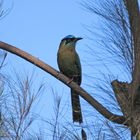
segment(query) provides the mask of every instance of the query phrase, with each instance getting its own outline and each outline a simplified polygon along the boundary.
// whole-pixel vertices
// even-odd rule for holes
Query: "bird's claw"
[[[67,83],[68,84],[69,84],[73,81],[73,77],[72,79],[68,80]]]

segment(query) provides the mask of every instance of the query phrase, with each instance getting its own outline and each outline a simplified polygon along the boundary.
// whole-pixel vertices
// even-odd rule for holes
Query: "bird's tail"
[[[80,100],[79,95],[75,93],[75,91],[71,89],[71,98],[72,108],[73,122],[77,122],[82,123],[83,121],[81,109]]]

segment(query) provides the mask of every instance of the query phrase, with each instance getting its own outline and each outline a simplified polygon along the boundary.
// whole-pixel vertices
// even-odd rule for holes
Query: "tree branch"
[[[123,124],[127,125],[127,123],[125,117],[123,116],[116,115],[112,113],[108,110],[101,104],[96,100],[89,94],[83,89],[80,87],[74,82],[72,82],[68,83],[69,79],[64,75],[57,71],[53,68],[50,66],[46,64],[42,61],[33,56],[28,53],[17,48],[13,46],[3,42],[0,42],[0,48],[7,51],[12,53],[24,59],[40,68],[46,72],[50,74],[61,81],[62,82],[66,85],[75,90],[76,90],[79,95],[83,98],[92,106],[100,113],[106,118],[113,122],[121,124]]]
[[[139,88],[140,84],[140,61],[139,63],[140,59],[140,15],[138,3],[138,0],[124,0],[126,7],[127,11],[128,11],[130,26],[132,36],[133,44],[132,43],[134,50],[134,62],[133,66],[134,65],[132,84],[131,92],[132,96],[132,104],[134,104],[140,101],[134,101],[136,100],[140,100],[140,86]]]
[[[130,84],[129,84],[125,82],[120,82],[116,80],[115,80],[111,82],[113,89],[113,90],[115,94],[117,100],[120,106],[123,113],[126,118],[130,118],[131,106],[130,102],[129,98],[130,100],[129,96],[130,96],[128,91],[129,89]]]

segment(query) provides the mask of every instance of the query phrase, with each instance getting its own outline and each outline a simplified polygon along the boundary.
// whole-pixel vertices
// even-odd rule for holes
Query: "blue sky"
[[[69,1],[63,0],[58,1],[52,0],[19,0],[9,0],[4,3],[3,9],[6,9],[12,6],[11,12],[4,18],[0,22],[0,31],[1,29],[0,36],[1,40],[17,47],[31,54],[44,61],[48,64],[57,69],[58,69],[57,64],[57,52],[59,45],[61,39],[67,35],[72,34],[78,36],[85,38],[77,44],[77,49],[79,53],[82,62],[84,54],[85,46],[87,38],[86,35],[86,31],[83,26],[84,24],[87,25],[90,21],[90,14],[84,11],[79,3],[82,1],[78,0]],[[41,82],[45,83],[46,87],[46,91],[41,98],[39,104],[35,108],[35,112],[38,113],[45,118],[47,116],[50,120],[53,115],[53,110],[52,89],[57,92],[62,92],[58,95],[67,94],[64,101],[68,101],[67,105],[70,104],[70,100],[68,100],[70,93],[69,95],[70,89],[64,85],[60,82],[48,74],[39,69],[18,57],[9,53],[6,61],[7,67],[6,65],[7,71],[5,72],[13,75],[15,68],[17,73],[19,73],[21,77],[24,77],[24,74],[30,75],[34,70],[36,71],[35,82],[35,86]],[[63,106],[67,102],[64,102]]]
[[[84,24],[87,25],[90,21],[90,17],[91,17],[89,13],[84,11],[78,0],[68,1],[62,0],[58,2],[53,0],[30,0],[18,1],[8,0],[4,7],[5,9],[10,7],[13,2],[13,7],[11,11],[5,18],[1,20],[0,25],[0,30],[1,30],[0,34],[1,40],[11,44],[26,51],[44,61],[57,69],[57,62],[56,60],[57,56],[57,52],[60,41],[63,37],[69,34],[74,34],[72,35],[83,37],[84,39],[78,43],[77,51],[80,53],[85,50],[86,46],[85,45],[87,41],[86,35],[86,31],[83,26]],[[22,62],[21,66],[23,66],[23,62],[25,64],[27,70],[27,62],[23,61],[20,59],[12,55],[9,55],[10,59],[8,63],[15,63],[13,64],[19,63],[19,68],[23,69],[23,67],[20,67],[20,63]],[[81,54],[79,54],[82,60]]]
[[[59,45],[61,39],[67,35],[71,34],[85,38],[77,43],[77,50],[81,59],[83,74],[82,86],[86,88],[88,84],[93,86],[95,82],[94,76],[100,78],[99,72],[104,71],[102,72],[108,71],[103,68],[103,66],[98,64],[93,69],[92,65],[99,63],[94,61],[94,55],[91,56],[87,47],[87,45],[90,41],[87,37],[90,35],[84,27],[84,25],[91,25],[91,21],[95,23],[98,26],[97,31],[99,27],[99,23],[98,18],[85,11],[80,4],[81,0],[74,0],[70,1],[66,0],[58,0],[60,1],[52,0],[5,0],[4,9],[9,8],[13,4],[11,11],[7,16],[0,21],[0,36],[1,40],[17,47],[31,54],[44,61],[48,64],[57,69],[58,69],[57,64],[57,52]],[[69,101],[68,98],[69,93],[69,89],[64,85],[60,82],[48,74],[39,69],[18,57],[11,54],[9,54],[6,61],[7,65],[7,72],[11,74],[14,70],[12,69],[16,69],[16,72],[21,73],[22,77],[24,73],[31,74],[35,69],[36,73],[36,78],[35,76],[36,81],[35,85],[42,81],[46,84],[46,92],[42,97],[39,104],[37,112],[39,112],[42,116],[46,117],[46,116],[51,118],[52,114],[52,98],[52,89],[57,92],[62,92],[59,94],[67,94],[64,99]],[[85,75],[92,76],[94,77],[85,78]],[[95,42],[93,46],[92,42],[90,47],[94,47],[95,44],[98,46]],[[49,108],[50,109],[49,113],[45,110]],[[92,89],[91,93],[95,93],[94,89]],[[115,72],[117,76],[120,71],[119,72]],[[91,90],[88,86],[87,90]],[[85,110],[89,110],[86,107]]]

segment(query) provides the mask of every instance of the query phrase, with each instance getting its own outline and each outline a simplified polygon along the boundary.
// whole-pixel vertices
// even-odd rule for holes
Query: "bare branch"
[[[130,74],[130,79],[127,81],[131,82],[130,84],[116,80],[112,82],[112,86],[117,100],[125,117],[128,120],[130,120],[129,125],[131,129],[132,135],[134,135],[138,132],[139,134],[140,130],[140,125],[139,127],[140,121],[140,110],[139,112],[140,104],[140,11],[138,3],[138,0],[104,0],[102,1],[98,1],[94,2],[90,1],[85,2],[86,5],[84,5],[89,11],[97,15],[102,19],[100,28],[99,28],[101,32],[101,36],[99,33],[100,40],[99,43],[100,43],[99,47],[104,47],[103,49],[107,50],[107,53],[111,54],[112,58],[113,58],[114,62],[119,62],[122,66],[122,68],[127,70],[128,68],[127,74]],[[95,34],[93,34],[94,30],[90,31],[95,37]]]
[[[131,27],[130,25],[132,36],[133,34],[133,36],[132,40],[133,38],[134,55],[134,67],[133,74],[132,89],[131,94],[133,95],[132,98],[132,105],[133,103],[135,104],[139,102],[140,94],[139,86],[140,84],[140,62],[139,64],[140,58],[140,14],[138,4],[138,0],[125,0],[125,4],[129,14],[129,20]],[[138,100],[139,101],[134,101],[134,100]]]
[[[5,137],[6,137],[10,140],[14,139],[17,140],[21,139],[26,137],[26,135],[29,135],[29,129],[35,120],[35,119],[39,118],[38,116],[33,113],[31,113],[32,111],[33,106],[35,102],[39,96],[40,92],[43,90],[42,85],[38,88],[37,92],[34,93],[33,94],[31,84],[32,86],[32,82],[31,78],[27,77],[27,78],[25,81],[17,77],[17,82],[12,83],[11,80],[7,80],[6,78],[5,82],[7,83],[7,88],[8,96],[4,101],[3,99],[3,103],[0,108],[0,109],[2,116],[3,125],[2,126],[2,131],[5,132]],[[22,84],[23,87],[21,87],[21,85],[18,84]]]
[[[112,86],[117,100],[121,108],[123,113],[125,114],[123,115],[127,117],[125,118],[130,118],[131,108],[130,98],[129,98],[130,96],[128,92],[129,88],[129,84],[124,82],[120,82],[116,80],[115,79],[112,83]]]
[[[26,52],[19,49],[11,45],[7,44],[3,42],[0,42],[0,48],[7,51],[12,53],[24,59],[40,68],[46,72],[47,72],[53,76],[58,79],[65,84],[71,88],[77,91],[80,96],[82,97],[91,105],[99,112],[105,117],[110,120],[117,123],[121,124],[125,123],[126,120],[125,119],[123,116],[116,115],[112,113],[108,110],[102,105],[97,101],[89,94],[83,89],[81,88],[74,82],[69,83],[69,78],[68,78],[64,75],[60,73],[50,66],[46,64],[42,61],[36,58],[28,53],[26,53]]]

